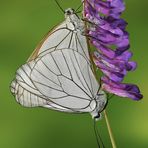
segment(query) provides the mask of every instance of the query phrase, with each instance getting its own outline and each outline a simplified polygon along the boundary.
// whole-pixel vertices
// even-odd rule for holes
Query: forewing
[[[73,30],[71,29],[75,27],[74,26],[73,23],[66,20],[63,22],[48,33],[47,34],[34,51],[30,58],[29,57],[28,61],[34,59],[39,56],[43,56],[50,52],[57,50],[64,49],[72,49],[79,52],[79,53],[83,54],[88,61],[90,60],[87,44],[87,42],[86,38],[80,30]],[[80,24],[81,22],[83,27],[84,25],[84,23],[79,19],[77,20],[80,21]],[[71,27],[72,25],[73,27]]]
[[[80,54],[74,50],[64,49],[63,50],[59,50],[52,52],[49,53],[38,59],[38,60],[32,71],[31,76],[31,78],[34,84],[39,91],[50,100],[55,103],[64,107],[70,108],[71,109],[80,110],[88,107],[91,100],[95,94],[94,93],[90,83],[90,79],[88,82],[89,75],[93,74],[92,73],[90,66],[86,59]],[[81,71],[88,71],[86,74]],[[81,62],[81,64],[80,65],[76,62]],[[98,85],[97,88],[95,89],[98,89]]]

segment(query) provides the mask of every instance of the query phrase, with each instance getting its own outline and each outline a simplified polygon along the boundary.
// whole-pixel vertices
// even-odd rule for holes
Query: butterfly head
[[[99,94],[96,95],[95,99],[96,105],[95,109],[91,112],[92,118],[97,119],[95,120],[99,120],[101,117],[101,113],[106,107],[108,102],[105,94],[103,91],[100,91]]]
[[[75,10],[71,8],[69,8],[65,10],[65,15],[69,16],[70,15],[75,14]]]

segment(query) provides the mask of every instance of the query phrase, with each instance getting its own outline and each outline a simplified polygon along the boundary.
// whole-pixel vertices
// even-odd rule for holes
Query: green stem
[[[116,145],[113,134],[110,124],[108,118],[106,111],[107,110],[104,110],[105,122],[106,120],[107,127],[111,142],[112,146],[112,148],[117,148]],[[96,67],[93,61],[93,59],[91,55],[90,50],[89,51],[90,58],[92,65],[92,69],[97,80],[97,78]],[[90,47],[88,39],[87,38],[87,44],[89,50],[90,48]],[[85,5],[85,1],[87,0],[84,0],[83,7],[83,9],[84,11]],[[88,23],[84,22],[85,26],[85,28],[87,28],[87,24]],[[83,16],[85,17],[85,12],[83,11]]]
[[[109,134],[111,142],[113,148],[117,148],[116,145],[113,134],[110,124],[108,118],[106,111],[107,110],[104,110],[105,122],[106,120],[107,127]]]

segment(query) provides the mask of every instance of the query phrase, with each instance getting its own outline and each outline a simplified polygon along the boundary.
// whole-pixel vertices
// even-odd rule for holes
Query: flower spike
[[[120,17],[122,13],[125,9],[125,5],[123,1],[124,0],[85,0],[85,5],[84,12],[86,19],[90,22],[92,22],[88,26],[88,33],[90,37],[90,41],[97,49],[98,50],[94,52],[93,58],[94,62],[98,68],[102,71],[104,75],[101,79],[103,84],[102,83],[102,88],[106,91],[110,93],[115,94],[119,96],[126,97],[130,98],[134,100],[139,100],[143,97],[139,89],[136,85],[123,83],[122,82],[127,74],[128,71],[133,71],[135,70],[137,66],[136,62],[130,61],[130,57],[131,58],[133,54],[128,50],[130,47],[129,39],[129,35],[127,31],[126,30],[127,23],[124,19],[120,18]]]

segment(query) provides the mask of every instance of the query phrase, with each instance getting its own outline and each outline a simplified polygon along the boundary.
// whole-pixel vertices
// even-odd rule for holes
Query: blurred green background
[[[78,115],[74,115],[62,113],[41,108],[24,108],[16,103],[14,98],[9,91],[9,86],[11,81],[14,77],[15,72],[19,66],[25,62],[37,44],[48,30],[63,20],[64,16],[55,3],[54,0],[43,0],[45,1],[27,0],[23,1],[17,0],[0,0],[0,148],[97,148],[93,128],[92,120],[90,114]],[[127,29],[130,33],[131,50],[133,51],[134,55],[132,59],[138,62],[138,69],[134,72],[129,73],[125,81],[128,82],[137,84],[140,88],[144,96],[144,100],[137,102],[132,101],[129,99],[124,99],[116,97],[111,100],[108,105],[107,110],[111,125],[116,141],[118,148],[148,148],[148,77],[148,10],[147,12],[148,4],[147,0],[140,1],[136,0],[126,0],[126,10],[122,16],[127,20],[129,24]],[[106,128],[106,125],[103,119],[97,123],[99,130],[107,148],[111,148],[110,142]],[[75,8],[80,5],[80,0],[59,0],[59,1],[63,8],[71,7]]]

